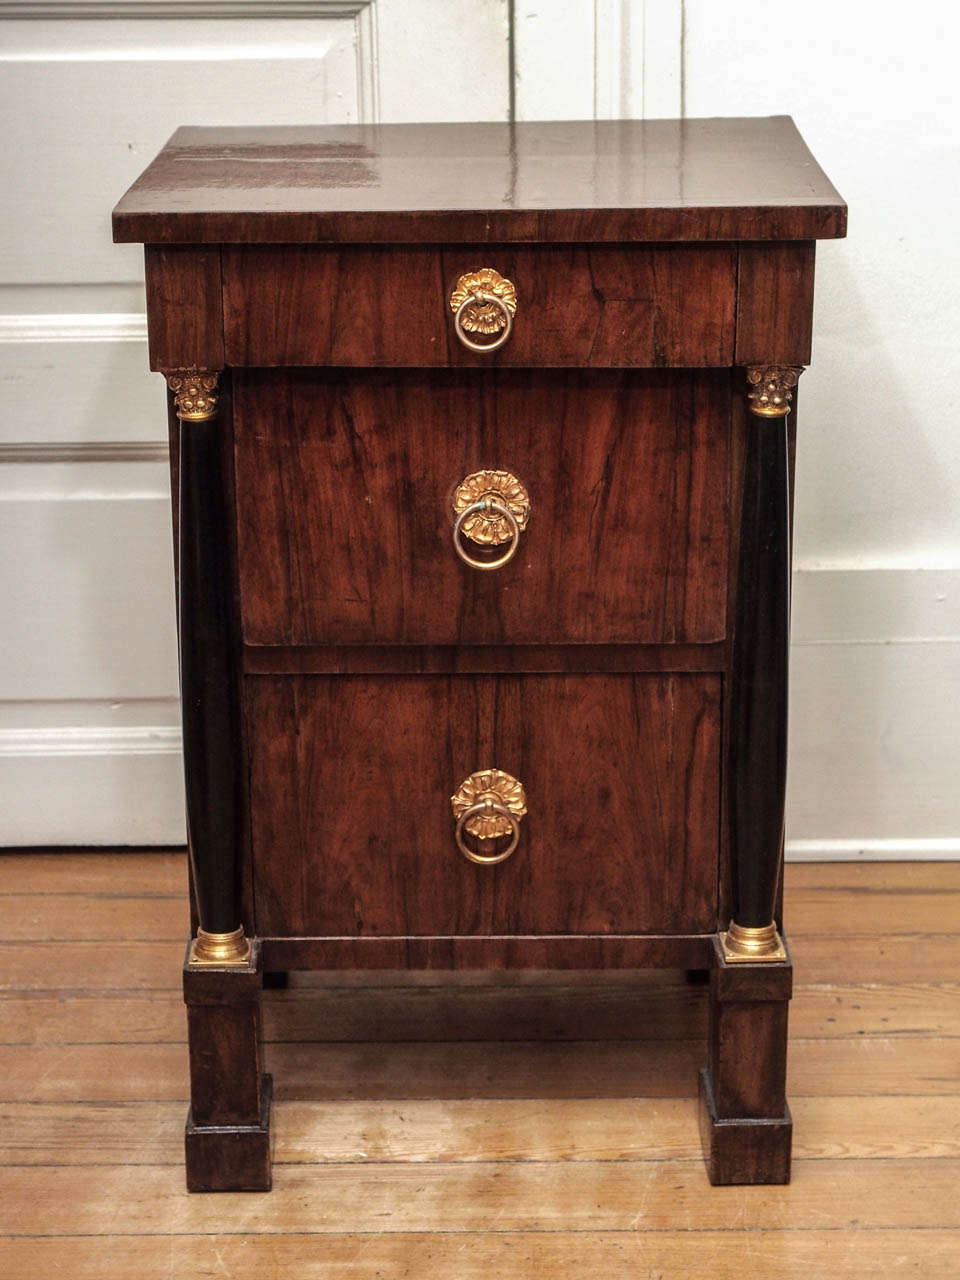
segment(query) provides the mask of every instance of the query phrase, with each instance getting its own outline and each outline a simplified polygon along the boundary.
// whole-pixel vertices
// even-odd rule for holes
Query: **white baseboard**
[[[141,726],[134,728],[107,727],[54,729],[4,730],[0,733],[0,792],[4,797],[0,842],[5,847],[49,846],[178,845],[185,841],[183,780],[179,730],[169,726]]]
[[[794,577],[787,826],[788,856],[799,860],[960,858],[960,787],[956,786],[960,747],[960,570],[955,568],[865,567],[803,568]]]
[[[144,755],[155,756],[181,756],[181,734],[178,728],[168,725],[106,726],[74,725],[59,727],[0,728],[0,759],[33,757],[54,758],[84,756],[108,756],[121,758]]]
[[[960,860],[960,837],[935,839],[793,840],[786,844],[786,860],[790,862],[831,862],[924,861]]]

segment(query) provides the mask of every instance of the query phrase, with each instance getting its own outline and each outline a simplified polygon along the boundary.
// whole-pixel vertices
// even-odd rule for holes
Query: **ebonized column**
[[[749,367],[749,422],[742,507],[732,669],[730,764],[728,773],[734,913],[730,928],[721,938],[726,961],[784,961],[785,954],[774,920],[782,857],[786,771],[790,570],[789,471],[787,417],[800,369],[793,367]]]
[[[222,461],[222,446],[217,419],[218,373],[182,369],[166,373],[181,426],[179,468],[179,641],[184,760],[189,844],[199,926],[190,956],[190,964],[243,964],[250,951],[239,918],[237,883],[239,762],[236,757],[239,738],[237,685],[232,648],[232,612],[228,516]]]

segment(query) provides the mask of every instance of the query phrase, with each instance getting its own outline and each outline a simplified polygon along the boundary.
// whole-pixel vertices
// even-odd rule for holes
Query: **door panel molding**
[[[96,312],[92,313],[52,313],[0,314],[0,343],[127,342],[139,342],[145,344],[147,339],[146,313],[118,313]]]
[[[0,443],[0,464],[73,463],[146,463],[167,462],[169,458],[169,447],[166,441],[104,441],[56,442],[58,441]]]
[[[560,14],[544,4],[527,13],[528,6],[519,6],[515,19],[516,119],[523,120],[675,118],[682,115],[682,6],[678,0],[595,0],[594,4]]]
[[[87,726],[70,725],[50,727],[0,728],[0,758],[39,755],[48,757],[115,754],[132,755],[179,755],[181,750],[181,730],[175,725],[155,725],[144,724],[128,727],[103,725]]]
[[[375,7],[376,0],[278,0],[277,4],[266,0],[0,0],[0,19],[170,18],[175,19],[208,18],[307,18],[315,16],[325,18],[362,17]]]

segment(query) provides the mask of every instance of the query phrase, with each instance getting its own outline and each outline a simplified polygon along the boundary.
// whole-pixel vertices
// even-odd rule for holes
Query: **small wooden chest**
[[[186,1140],[191,1189],[269,1188],[269,1083],[259,1060],[259,994],[263,972],[335,968],[680,968],[711,971],[711,1030],[700,1112],[709,1175],[714,1182],[784,1182],[789,1176],[791,1124],[784,1093],[789,962],[780,925],[793,424],[797,380],[810,355],[815,239],[844,235],[846,208],[787,118],[600,123],[179,130],[115,209],[115,239],[145,242],[151,361],[167,377],[178,536],[180,650],[189,835],[197,927],[184,968],[193,1085]]]

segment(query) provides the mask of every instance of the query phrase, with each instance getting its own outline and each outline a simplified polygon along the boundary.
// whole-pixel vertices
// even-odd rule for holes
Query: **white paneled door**
[[[163,382],[147,372],[141,251],[111,244],[110,207],[177,126],[184,124],[272,124],[402,120],[506,119],[510,108],[508,0],[276,0],[0,0],[0,180],[5,194],[0,241],[0,654],[0,845],[152,844],[183,841],[171,539]]]
[[[946,690],[959,685],[956,434],[941,430],[940,409],[957,357],[948,264],[958,252],[950,198],[925,203],[919,174],[934,173],[949,193],[957,115],[942,107],[954,84],[943,68],[953,52],[943,5],[934,24],[831,22],[840,9],[816,0],[803,27],[758,0],[555,0],[537,5],[498,0],[0,0],[0,638],[0,845],[164,844],[184,837],[163,385],[147,368],[140,249],[111,244],[109,213],[116,199],[179,124],[581,118],[792,113],[854,210],[850,241],[820,247],[819,344],[805,382],[799,465],[788,855],[807,857],[958,856],[957,718]],[[889,75],[892,30],[908,51]],[[775,44],[787,70],[771,78],[767,53]]]

